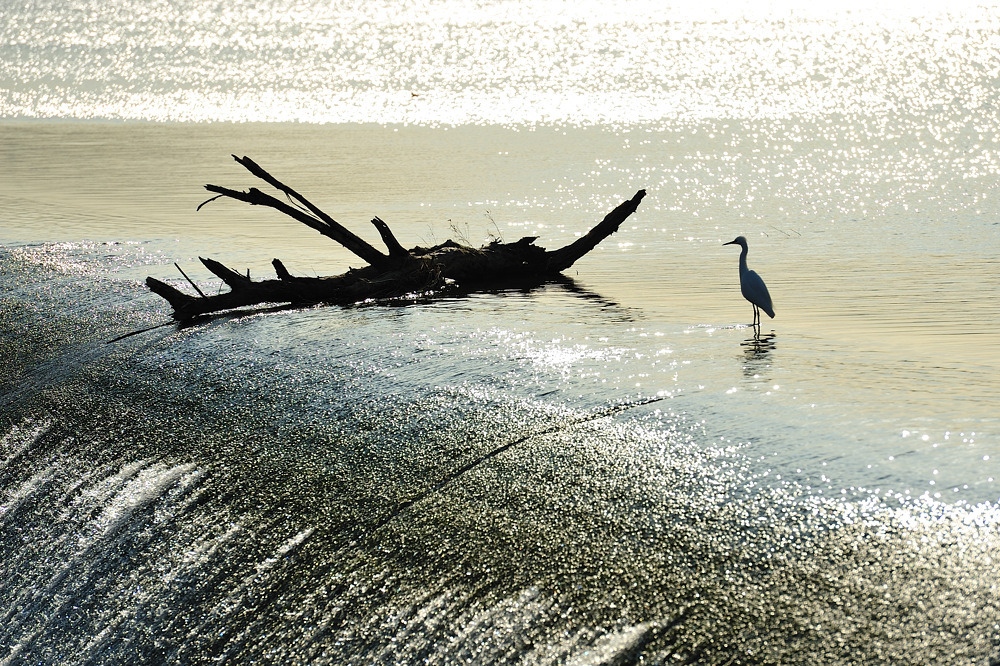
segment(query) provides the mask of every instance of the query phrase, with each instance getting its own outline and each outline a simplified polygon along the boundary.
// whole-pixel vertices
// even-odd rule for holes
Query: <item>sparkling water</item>
[[[415,3],[3,3],[0,36],[0,663],[662,663],[988,663],[998,660],[1000,282],[997,278],[1000,152],[1000,10],[976,5],[796,5],[474,2]],[[209,294],[224,288],[196,259],[206,255],[261,279],[276,256],[296,275],[338,274],[361,260],[275,211],[208,199],[205,182],[243,189],[259,184],[228,157],[247,154],[375,245],[372,216],[385,218],[405,247],[455,239],[473,244],[531,236],[549,250],[567,244],[642,187],[649,194],[621,229],[555,281],[535,288],[334,308],[256,308],[179,326],[142,281],[149,274],[190,290],[175,262]],[[777,311],[756,336],[738,286],[736,235],[749,239],[749,263],[767,282]]]

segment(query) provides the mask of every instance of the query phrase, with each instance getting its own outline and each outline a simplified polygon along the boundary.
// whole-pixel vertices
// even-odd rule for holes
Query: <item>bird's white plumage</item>
[[[748,268],[746,260],[748,249],[747,241],[742,235],[724,245],[734,244],[742,247],[739,261],[741,294],[754,306],[754,326],[759,324],[759,310],[763,310],[771,319],[775,316],[771,297],[763,280],[756,272]]]

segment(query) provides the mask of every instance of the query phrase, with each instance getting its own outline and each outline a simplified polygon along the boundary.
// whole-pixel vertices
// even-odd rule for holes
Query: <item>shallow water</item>
[[[263,126],[14,125],[4,148],[20,168],[4,191],[10,240],[94,238],[92,245],[26,247],[21,252],[33,262],[101,260],[90,272],[112,272],[130,280],[152,275],[184,285],[172,262],[176,261],[199,281],[210,277],[195,258],[208,255],[262,277],[270,273],[269,259],[277,255],[295,272],[314,275],[339,273],[353,262],[345,250],[274,212],[218,201],[195,213],[205,181],[243,188],[254,184],[224,151],[274,156],[264,164],[374,243],[367,221],[376,214],[387,220],[405,245],[425,244],[456,235],[478,245],[492,235],[511,240],[531,233],[546,247],[562,246],[642,186],[652,192],[623,229],[569,271],[577,292],[551,286],[543,293],[504,297],[503,315],[490,305],[468,314],[480,297],[446,305],[456,321],[442,325],[475,360],[485,353],[522,354],[580,384],[562,391],[616,398],[665,395],[717,404],[723,418],[740,426],[738,440],[776,441],[775,448],[829,466],[836,457],[840,484],[952,493],[969,501],[996,500],[998,421],[996,415],[1000,309],[994,268],[995,214],[991,210],[907,215],[885,211],[870,219],[797,217],[787,222],[771,218],[773,201],[758,206],[762,220],[698,219],[700,204],[679,204],[663,193],[664,172],[625,177],[632,170],[591,170],[576,187],[592,196],[547,205],[570,187],[596,152],[615,165],[631,163],[636,132],[537,130]],[[721,245],[740,232],[750,237],[750,264],[765,276],[776,304],[777,319],[765,321],[763,345],[753,341],[749,305],[738,295],[737,250]],[[697,154],[650,142],[640,157],[684,173],[705,160]],[[483,173],[505,186],[488,198]],[[448,154],[449,166],[423,170],[415,154],[435,165]],[[220,154],[220,165],[196,167],[204,154]],[[862,442],[864,455],[852,455],[848,442]],[[306,145],[321,146],[304,167]],[[914,209],[928,204],[916,194],[908,200]],[[716,187],[703,186],[705,197],[720,197]],[[151,163],[139,157],[151,153],[165,156]],[[874,185],[868,198],[885,195]],[[51,225],[65,217],[66,229]],[[38,218],[17,215],[33,209]]]
[[[580,167],[599,150],[613,163],[629,163],[634,133],[351,127],[29,124],[8,126],[3,143],[21,175],[3,186],[5,249],[2,256],[4,560],[5,659],[85,663],[186,662],[257,656],[270,663],[458,662],[593,663],[613,659],[773,662],[880,661],[979,663],[996,654],[997,461],[995,293],[988,244],[968,244],[960,230],[990,226],[990,211],[931,228],[886,215],[879,227],[903,245],[899,252],[852,240],[876,235],[868,222],[694,220],[693,211],[653,192],[620,232],[570,271],[566,283],[428,302],[237,313],[178,330],[173,324],[107,344],[116,336],[169,321],[169,308],[140,283],[151,274],[185,287],[174,260],[205,288],[219,288],[195,258],[208,255],[263,276],[275,254],[294,271],[335,273],[351,263],[331,243],[270,212],[217,202],[194,214],[200,183],[251,185],[225,151],[272,156],[265,165],[359,232],[372,214],[386,218],[406,245],[462,233],[474,240],[535,234],[547,248],[563,244],[618,203],[601,195],[549,205],[580,182]],[[770,284],[778,313],[755,339],[737,286],[736,253],[720,244],[740,232],[751,237],[750,262]],[[926,266],[959,264],[965,270],[934,286],[934,311],[900,296],[926,280]],[[504,185],[498,195],[462,197],[473,162]],[[412,155],[451,155],[451,168],[421,168]],[[687,169],[698,157],[669,151],[656,159]],[[621,200],[648,184],[618,175]],[[327,149],[354,169],[324,169]],[[830,247],[845,252],[816,277]],[[221,166],[194,158],[214,151]],[[947,316],[959,305],[975,316]]]
[[[997,276],[1000,152],[996,7],[919,4],[739,7],[722,2],[617,5],[468,1],[393,4],[100,4],[73,0],[0,11],[0,95],[0,664],[267,663],[998,663],[1000,285]],[[404,245],[533,237],[547,249],[565,245],[642,187],[649,193],[622,229],[552,284],[451,297],[339,307],[251,309],[179,327],[142,282],[150,274],[188,290],[175,261],[208,292],[223,288],[196,260],[206,255],[262,278],[276,256],[296,275],[334,274],[361,262],[324,238],[272,211],[208,199],[202,185],[257,186],[228,154],[249,155],[373,244],[372,216],[385,218]],[[755,336],[738,285],[736,235],[749,238],[749,262],[769,285],[777,315]]]
[[[599,656],[622,660],[641,653],[651,660],[792,662],[877,660],[979,662],[995,650],[996,506],[940,503],[927,494],[850,487],[808,470],[838,458],[787,450],[804,435],[788,427],[782,450],[777,427],[753,442],[733,440],[750,409],[734,412],[710,389],[631,406],[605,379],[637,350],[587,337],[635,323],[593,316],[598,303],[553,286],[529,295],[501,294],[410,307],[320,308],[222,318],[180,331],[167,327],[107,345],[113,333],[157,321],[156,305],[135,286],[96,280],[79,303],[79,277],[37,268],[20,309],[4,308],[5,351],[11,347],[12,320],[37,334],[16,344],[27,370],[5,391],[4,412],[13,422],[3,439],[3,512],[7,659],[99,663],[263,658],[268,663],[458,662],[591,663]]]

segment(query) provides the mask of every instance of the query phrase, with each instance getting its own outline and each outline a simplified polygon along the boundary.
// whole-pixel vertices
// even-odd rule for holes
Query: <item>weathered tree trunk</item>
[[[293,205],[254,188],[244,192],[207,184],[206,189],[219,195],[208,201],[223,197],[273,208],[301,222],[338,242],[369,265],[340,275],[327,277],[293,277],[277,258],[272,261],[278,279],[254,281],[214,260],[200,258],[205,267],[229,286],[231,291],[213,296],[191,295],[152,277],[146,279],[147,286],[170,303],[178,320],[186,320],[205,314],[265,303],[316,303],[347,304],[373,299],[399,297],[410,293],[431,292],[452,284],[466,289],[507,282],[513,279],[544,279],[565,270],[610,235],[635,211],[645,194],[643,189],[616,208],[586,234],[571,244],[553,251],[534,245],[534,237],[525,237],[514,243],[494,242],[477,249],[448,241],[431,248],[404,249],[393,235],[387,224],[377,217],[372,220],[388,250],[388,255],[383,253],[335,221],[297,192],[276,179],[249,158],[233,156],[235,160],[259,178],[286,195]]]

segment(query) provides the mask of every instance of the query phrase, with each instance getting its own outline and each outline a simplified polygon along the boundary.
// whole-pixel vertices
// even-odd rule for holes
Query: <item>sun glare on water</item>
[[[127,2],[113,11],[77,0],[61,5],[28,7],[29,16],[0,20],[0,57],[14,65],[0,80],[0,116],[135,119],[159,121],[292,121],[316,123],[515,124],[621,124],[729,117],[760,118],[889,108],[922,82],[900,78],[910,63],[946,55],[958,69],[947,73],[961,86],[967,48],[996,50],[997,12],[980,6],[935,2],[844,2],[821,6],[800,2],[676,2],[666,7],[653,1],[619,3],[546,1],[506,3],[460,0],[446,2],[338,4],[304,1],[292,6],[257,3],[252,8],[206,7],[190,0],[166,6]],[[964,44],[954,43],[955,24],[971,31]],[[871,80],[883,80],[884,91],[866,88]],[[82,15],[85,24],[67,30]]]

